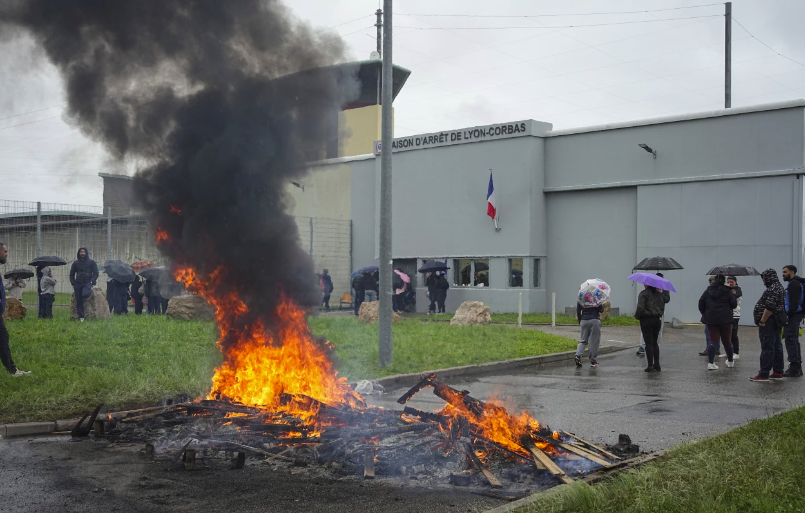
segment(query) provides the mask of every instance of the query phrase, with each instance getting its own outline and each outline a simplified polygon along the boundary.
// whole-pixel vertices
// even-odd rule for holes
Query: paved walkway
[[[689,326],[682,330],[673,330],[666,325],[661,350],[662,373],[644,373],[645,358],[638,357],[632,349],[600,357],[600,368],[576,367],[571,363],[528,368],[484,377],[447,379],[446,383],[457,388],[470,391],[474,397],[486,400],[495,397],[504,402],[511,411],[527,410],[538,419],[552,427],[573,432],[593,442],[615,443],[619,433],[629,434],[643,450],[652,451],[668,448],[681,442],[723,432],[754,419],[805,404],[805,378],[756,384],[747,379],[758,371],[759,343],[756,328],[741,327],[741,356],[734,369],[727,369],[720,358],[718,371],[706,371],[706,357],[698,356],[704,345],[704,335],[701,328]],[[602,331],[602,342],[627,346],[639,343],[638,327],[605,327]],[[425,389],[410,402],[411,406],[425,410],[437,410],[445,403]],[[386,396],[369,398],[371,403],[399,409],[396,400],[407,388],[390,389]],[[546,331],[576,338],[577,327],[546,327]]]

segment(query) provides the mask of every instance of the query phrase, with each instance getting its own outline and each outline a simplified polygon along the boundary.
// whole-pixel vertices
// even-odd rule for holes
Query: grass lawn
[[[31,375],[17,378],[0,371],[0,423],[56,419],[76,416],[102,402],[115,409],[157,404],[164,399],[184,393],[194,397],[208,392],[214,368],[222,359],[215,343],[216,331],[213,323],[171,321],[162,316],[122,316],[80,323],[68,320],[69,308],[54,308],[54,320],[38,320],[31,311],[25,321],[7,321],[13,357],[21,369],[33,371]],[[530,330],[521,330],[506,326],[460,328],[444,323],[423,323],[417,320],[409,320],[395,326],[394,366],[380,370],[377,365],[377,326],[368,326],[351,317],[318,316],[310,319],[313,331],[336,343],[339,373],[353,380],[570,350],[575,347],[575,341]]]
[[[349,317],[320,316],[311,319],[311,327],[315,333],[325,336],[337,346],[336,354],[339,359],[339,372],[352,380],[372,378],[401,373],[409,373],[448,367],[466,365],[567,351],[576,348],[577,341],[536,331],[498,325],[466,327],[453,327],[446,323],[424,323],[418,320],[406,320],[394,326],[394,363],[391,367],[380,369],[377,364],[378,356],[377,325],[368,325]]]
[[[521,513],[547,513],[592,511],[601,512],[748,512],[753,511],[776,512],[801,512],[805,507],[805,494],[802,487],[805,477],[805,408],[798,408],[774,417],[756,421],[723,435],[683,445],[673,449],[656,461],[634,470],[625,472],[599,484],[591,486],[579,483],[548,493],[535,505],[517,510]]]

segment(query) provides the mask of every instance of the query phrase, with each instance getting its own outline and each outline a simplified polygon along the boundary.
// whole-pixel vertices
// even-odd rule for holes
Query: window
[[[453,264],[453,268],[454,286],[469,286],[471,283],[472,269],[471,271],[472,260],[468,259],[454,259]]]
[[[489,259],[453,259],[453,274],[455,286],[464,286],[489,287]]]
[[[534,259],[533,272],[532,277],[533,275],[533,288],[540,288],[540,258]]]
[[[474,259],[474,270],[475,274],[474,276],[473,285],[479,287],[489,287],[489,259]]]
[[[508,258],[509,273],[508,277],[509,287],[524,287],[523,276],[523,258]]]

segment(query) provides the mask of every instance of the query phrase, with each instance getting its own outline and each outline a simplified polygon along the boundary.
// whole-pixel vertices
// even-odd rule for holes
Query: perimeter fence
[[[101,266],[107,259],[118,259],[131,264],[138,261],[152,262],[157,266],[170,266],[170,261],[160,253],[156,246],[153,232],[146,218],[140,215],[112,216],[110,208],[105,213],[103,207],[7,200],[0,200],[0,239],[8,248],[7,263],[0,268],[4,274],[14,269],[34,269],[27,264],[37,256],[58,256],[68,263],[64,266],[52,267],[53,277],[57,280],[56,293],[72,293],[69,278],[69,269],[80,247],[87,247],[90,256]],[[329,269],[334,283],[333,299],[336,305],[341,294],[350,292],[351,252],[351,221],[296,216],[301,247],[309,252],[319,273],[325,268]],[[24,302],[27,306],[36,304],[36,280],[26,280]],[[57,304],[64,305],[66,299],[57,297]],[[99,283],[106,278],[102,274]]]

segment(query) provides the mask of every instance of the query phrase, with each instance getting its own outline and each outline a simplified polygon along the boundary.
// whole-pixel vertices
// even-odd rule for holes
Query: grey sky
[[[413,71],[395,104],[396,136],[529,118],[549,122],[560,128],[723,108],[723,15],[723,4],[687,9],[675,8],[713,3],[708,1],[634,0],[607,1],[449,0],[398,0],[395,4],[394,62]],[[63,95],[57,71],[39,55],[30,40],[0,42],[0,86],[0,155],[1,199],[101,205],[102,184],[97,172],[118,172],[124,169],[105,158],[104,151],[61,118]],[[805,97],[805,46],[805,2],[798,0],[734,0],[733,9],[733,107]],[[334,27],[345,39],[354,60],[364,60],[375,47],[374,13],[378,0],[295,0],[289,3],[297,16],[320,28]],[[560,16],[539,15],[659,10],[674,9],[657,12]],[[423,14],[493,15],[498,17],[461,17],[413,16]],[[594,27],[556,28],[570,25],[599,25]],[[777,55],[759,41],[796,62]],[[670,21],[630,22],[684,18]]]

